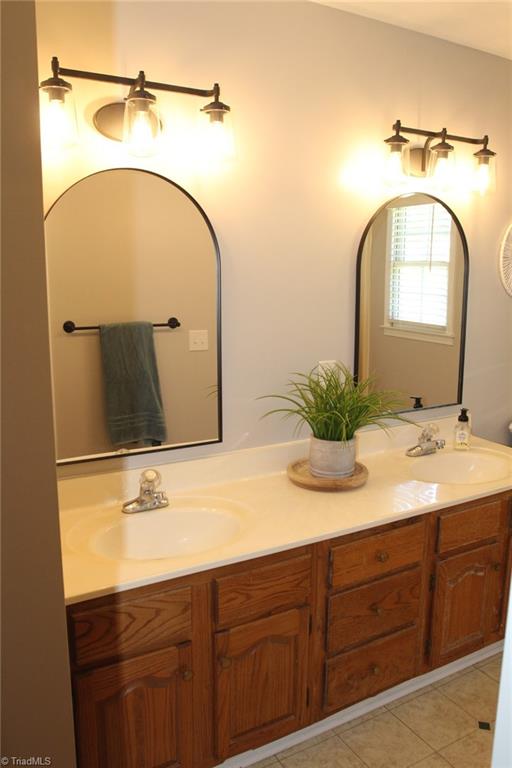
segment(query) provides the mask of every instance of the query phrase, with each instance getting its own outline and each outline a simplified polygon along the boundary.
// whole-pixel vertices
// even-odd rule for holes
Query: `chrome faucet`
[[[128,514],[152,510],[162,508],[169,505],[169,501],[165,492],[156,490],[161,481],[161,476],[159,472],[152,469],[143,471],[140,477],[140,488],[138,497],[123,504],[122,511]]]
[[[439,432],[439,428],[433,424],[428,424],[421,432],[418,438],[418,444],[406,450],[406,455],[410,457],[417,457],[435,453],[436,451],[445,447],[446,441],[435,437]]]

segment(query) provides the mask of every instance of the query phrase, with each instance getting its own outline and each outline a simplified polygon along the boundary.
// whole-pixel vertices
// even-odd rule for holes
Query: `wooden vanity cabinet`
[[[89,768],[155,768],[193,768],[193,726],[192,671],[190,647],[188,643],[85,672],[75,677],[76,722],[81,766]]]
[[[205,763],[208,746],[198,742],[195,727],[198,715],[211,721],[211,712],[201,692],[202,685],[196,674],[205,675],[203,661],[208,655],[208,642],[197,643],[197,606],[202,602],[196,598],[205,590],[202,585],[170,588],[158,584],[70,606],[67,612],[71,654],[78,761],[80,768],[189,768]],[[211,734],[211,726],[206,724],[202,730],[206,738]]]
[[[325,715],[346,707],[418,674],[422,659],[425,604],[427,593],[425,561],[428,555],[428,517],[422,517],[346,537],[336,543],[328,542],[329,573],[326,600],[326,631],[322,711]]]
[[[312,556],[310,550],[303,550],[293,556],[285,553],[268,564],[245,564],[243,569],[214,581],[215,631],[215,691],[216,755],[220,760],[276,739],[305,726],[308,721],[308,661],[310,626],[310,604],[312,592]]]
[[[484,500],[439,513],[437,517],[437,534],[435,567],[432,580],[434,591],[431,638],[431,662],[433,667],[440,666],[498,640],[503,636],[504,624],[507,560],[510,517],[510,498],[498,498],[491,501]]]
[[[512,564],[511,536],[512,494],[508,493],[268,556],[68,606],[68,617],[79,768],[211,768],[229,757],[281,737],[406,680],[498,640],[503,636],[508,581]]]

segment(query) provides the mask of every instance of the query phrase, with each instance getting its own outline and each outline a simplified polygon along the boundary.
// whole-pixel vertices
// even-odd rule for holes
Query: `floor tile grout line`
[[[335,734],[336,736],[342,743],[360,762],[364,768],[370,768],[367,762],[358,754],[355,751],[351,746],[344,741],[341,735]],[[368,722],[370,721],[365,721]]]
[[[460,709],[463,714],[471,718],[474,722],[474,727],[478,729],[478,719],[476,718],[465,710],[457,703],[452,700],[447,696],[441,692],[435,689],[441,695],[445,698],[452,704],[459,709]],[[441,749],[449,746],[462,738],[464,738],[469,735],[473,731],[470,731],[462,736],[455,739],[447,744],[440,747],[435,747],[428,745],[437,752]],[[420,738],[424,741],[426,740],[422,736],[414,730],[414,728],[400,718],[398,714],[394,715],[405,725],[411,730]]]
[[[397,722],[408,730],[426,746],[430,751],[430,753],[426,755],[421,759],[426,759],[427,757],[431,757],[434,752],[435,752],[434,748],[429,745],[422,737],[417,734],[408,726],[404,723],[398,718],[393,715],[392,711],[390,711],[381,714],[388,714],[394,717],[397,721]],[[344,740],[341,734],[339,737],[345,745],[350,747]],[[362,761],[362,759],[359,754],[355,753],[358,758]],[[404,768],[410,768],[415,764],[411,764]]]
[[[485,668],[481,668],[479,671],[483,672],[484,674],[495,682],[499,685],[500,681],[501,680],[496,680],[493,676],[486,671]],[[501,679],[501,674],[500,677]]]
[[[467,735],[456,740],[446,747],[440,748],[443,750],[460,742],[467,738]],[[444,759],[453,767],[453,763],[450,762],[447,757],[445,757],[440,751],[440,756]]]
[[[464,712],[478,721],[478,718],[477,718],[463,706],[452,698],[446,693],[442,694],[445,695],[452,703],[457,704],[460,708],[464,710]],[[496,718],[495,717],[490,719],[492,720]],[[497,703],[496,701],[496,705],[497,707]]]
[[[476,717],[466,709],[463,705],[456,701],[447,693],[442,691],[442,685],[438,690],[448,699],[465,711],[469,715],[472,717]],[[494,682],[498,687],[498,693],[499,691],[499,683],[485,673],[483,673],[486,677]],[[497,695],[496,697],[496,707],[497,705]],[[477,720],[478,722],[478,718],[474,718]],[[480,669],[476,671],[481,671]]]
[[[418,738],[430,749],[432,753],[436,751],[433,747],[426,742],[420,735],[415,733],[412,728],[411,728],[400,720],[398,717],[394,716],[396,720],[407,728]],[[428,757],[431,755],[428,755],[424,757]],[[410,768],[409,765],[408,768]]]
[[[429,759],[435,756],[445,760],[445,762],[453,768],[453,767],[438,751],[434,751],[434,753],[424,758],[422,758],[418,761],[410,765],[408,768],[414,768],[419,765],[425,760]]]

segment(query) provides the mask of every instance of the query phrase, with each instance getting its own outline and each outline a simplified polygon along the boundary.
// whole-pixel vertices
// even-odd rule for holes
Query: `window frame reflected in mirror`
[[[419,192],[395,196],[382,204],[372,216],[363,231],[357,251],[356,281],[355,322],[354,377],[367,377],[361,362],[362,348],[361,339],[363,322],[362,313],[367,302],[362,295],[363,283],[363,259],[367,243],[375,223],[382,214],[389,216],[388,210],[399,207],[398,202],[417,195],[426,198],[434,204],[438,202],[450,216],[452,221],[451,243],[457,234],[460,238],[460,246],[464,273],[461,282],[459,358],[455,400],[447,402],[434,403],[422,406],[422,410],[462,404],[466,334],[469,275],[469,251],[466,237],[460,221],[451,208],[442,199],[426,193]],[[383,315],[381,326],[384,334],[400,336],[405,339],[445,344],[450,345],[449,335],[455,324],[455,307],[453,303],[453,274],[447,289],[452,291],[452,299],[453,315],[450,329],[450,318],[448,318],[447,333],[442,333],[433,328],[426,328],[423,335],[420,327],[408,331],[404,328],[395,331],[391,328],[386,329],[386,319]],[[417,402],[415,407],[404,407],[400,412],[417,412]],[[386,254],[385,274],[389,277],[389,269],[387,262],[389,255],[389,250]],[[386,281],[383,290],[388,296],[389,288]],[[379,382],[379,386],[386,386],[385,383]],[[439,375],[443,376],[443,371],[439,370]],[[411,393],[411,399],[417,393]]]

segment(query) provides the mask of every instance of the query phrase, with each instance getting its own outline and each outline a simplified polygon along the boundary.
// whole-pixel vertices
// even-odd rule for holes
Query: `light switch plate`
[[[203,351],[208,350],[209,346],[208,339],[208,330],[189,330],[189,351]]]
[[[334,368],[338,365],[338,361],[336,360],[323,360],[318,362],[318,369],[320,373],[325,372]]]

